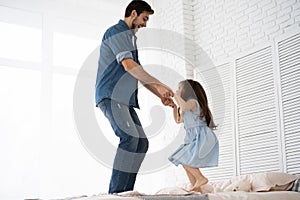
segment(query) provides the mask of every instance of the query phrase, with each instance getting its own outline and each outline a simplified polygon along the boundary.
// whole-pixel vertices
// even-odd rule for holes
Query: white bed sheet
[[[211,194],[208,194],[209,198],[209,200],[300,200],[300,193],[291,191],[273,191],[271,192],[223,192]]]
[[[140,198],[132,196],[133,197],[127,197],[114,195],[104,194],[101,194],[97,195],[81,197],[72,197],[61,199],[51,199],[54,200],[141,200]]]
[[[212,194],[208,194],[208,196],[209,200],[300,200],[300,193],[291,191],[273,191],[271,192],[221,192]],[[102,194],[104,195],[96,195],[87,197],[75,198],[77,197],[62,199],[56,199],[59,200],[141,200],[144,198],[140,196],[138,197],[136,196],[128,197],[112,195],[108,195]],[[171,195],[169,196],[174,196],[174,200],[179,200],[181,196],[177,196]]]
[[[186,185],[182,187],[174,187],[164,188],[154,194],[148,194],[148,197],[143,196],[144,194],[137,191],[130,191],[113,195],[104,194],[96,195],[88,197],[74,197],[62,199],[55,199],[58,200],[141,200],[144,198],[153,199],[152,196],[166,195],[166,198],[163,198],[163,196],[155,197],[155,199],[170,199],[170,197],[175,200],[182,199],[203,199],[216,200],[300,200],[300,193],[292,191],[280,191],[284,188],[288,190],[287,188],[291,188],[293,182],[300,177],[297,175],[292,175],[284,173],[274,172],[268,172],[264,173],[260,173],[238,176],[240,177],[233,177],[232,179],[221,182],[209,183],[202,187],[202,192],[208,195],[203,195],[195,193],[188,192],[190,186]],[[250,181],[254,192],[224,192],[224,188],[229,185],[233,183],[235,179],[246,180]],[[269,191],[275,189],[278,191]],[[194,195],[200,195],[195,197]]]

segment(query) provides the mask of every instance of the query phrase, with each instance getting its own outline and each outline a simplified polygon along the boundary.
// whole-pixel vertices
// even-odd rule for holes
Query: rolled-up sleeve
[[[131,35],[126,31],[116,34],[115,34],[109,37],[104,41],[110,48],[115,56],[118,63],[121,63],[122,60],[129,58],[133,59],[132,50],[133,52],[134,48],[132,41]]]
[[[120,62],[123,61],[125,59],[129,58],[133,59],[132,53],[129,51],[123,51],[125,52],[120,52],[120,53],[116,55],[116,59],[118,63],[122,63]]]

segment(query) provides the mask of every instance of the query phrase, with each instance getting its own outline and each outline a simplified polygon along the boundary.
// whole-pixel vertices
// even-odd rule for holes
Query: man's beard
[[[136,20],[135,18],[132,22],[132,24],[131,29],[135,31],[133,32],[137,32],[138,28],[137,30]]]

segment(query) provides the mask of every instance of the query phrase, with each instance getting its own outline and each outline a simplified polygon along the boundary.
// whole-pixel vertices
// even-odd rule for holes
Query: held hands
[[[157,92],[158,92],[161,98],[170,98],[174,96],[174,94],[172,90],[172,88],[171,90],[168,86],[161,84],[157,84],[159,85],[156,85]]]
[[[177,106],[174,102],[172,98],[170,97],[166,98],[168,97],[162,97],[161,99],[162,103],[166,106],[169,106],[173,108],[177,107]],[[174,95],[174,98],[176,102],[179,102],[181,98],[180,90],[179,92],[178,89]]]
[[[157,85],[157,87],[156,87],[159,94],[161,98],[161,100],[163,104],[163,105],[167,106],[171,106],[173,108],[175,104],[172,99],[172,98],[174,95],[173,91],[168,87],[164,85],[160,84],[161,85]]]
[[[163,105],[172,107],[173,108],[176,106],[171,97],[167,98],[166,97],[162,97],[161,100],[163,104]]]

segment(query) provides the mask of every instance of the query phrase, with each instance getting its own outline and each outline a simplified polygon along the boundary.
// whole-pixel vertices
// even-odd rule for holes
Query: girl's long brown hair
[[[181,97],[186,101],[188,101],[190,99],[196,99],[198,102],[200,106],[202,112],[201,112],[199,117],[202,118],[204,118],[207,124],[207,126],[211,128],[211,129],[215,129],[217,127],[216,126],[213,120],[212,114],[209,108],[208,103],[207,96],[202,86],[199,82],[189,79],[182,81],[178,84],[181,84],[182,86],[182,92]]]

